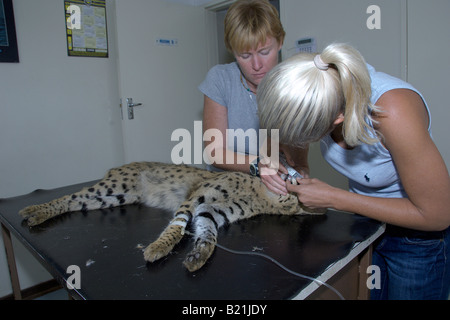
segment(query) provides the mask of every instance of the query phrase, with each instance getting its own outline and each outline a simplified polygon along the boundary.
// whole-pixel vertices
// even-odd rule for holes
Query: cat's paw
[[[196,245],[192,251],[188,254],[183,264],[190,272],[196,271],[203,267],[212,254],[215,248],[215,244],[208,242],[201,242]]]
[[[144,251],[144,259],[149,262],[154,262],[166,256],[171,252],[174,247],[183,237],[182,227],[178,225],[169,225],[156,241],[150,244]]]
[[[155,242],[149,245],[144,251],[144,259],[149,262],[154,262],[166,256],[171,252],[172,248],[168,246],[157,241],[155,241]]]
[[[42,205],[33,205],[25,208],[20,211],[19,213],[27,222],[28,226],[35,226],[40,224],[44,222],[50,218],[50,216],[44,209]]]
[[[20,215],[25,219],[26,219],[32,216],[38,212],[39,212],[40,206],[41,205],[33,205],[26,207],[19,211],[19,216]]]
[[[49,219],[48,216],[44,215],[36,215],[27,219],[27,225],[31,227],[39,225],[43,223]]]

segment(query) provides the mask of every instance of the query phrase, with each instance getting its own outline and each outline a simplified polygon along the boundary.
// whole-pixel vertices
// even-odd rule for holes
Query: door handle
[[[133,108],[138,106],[142,106],[142,103],[134,103],[132,98],[127,98],[127,104],[128,118],[129,120],[133,120],[134,118],[134,110]]]

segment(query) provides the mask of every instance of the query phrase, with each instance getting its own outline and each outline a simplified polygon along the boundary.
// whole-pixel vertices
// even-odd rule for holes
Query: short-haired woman
[[[284,42],[285,32],[281,23],[277,9],[266,0],[238,0],[228,9],[225,19],[225,44],[227,48],[234,56],[236,61],[230,64],[218,65],[212,68],[199,88],[204,95],[203,132],[212,129],[219,130],[223,138],[221,141],[206,141],[205,145],[216,160],[219,153],[224,156],[210,165],[209,170],[231,170],[249,173],[249,164],[257,158],[258,141],[246,141],[242,149],[236,149],[240,145],[227,138],[227,129],[235,130],[240,129],[245,133],[249,130],[259,131],[259,121],[256,100],[256,92],[261,81],[264,77],[278,62],[279,52]],[[232,161],[226,161],[227,151]],[[241,134],[240,140],[245,139]],[[233,143],[234,148],[230,149]]]

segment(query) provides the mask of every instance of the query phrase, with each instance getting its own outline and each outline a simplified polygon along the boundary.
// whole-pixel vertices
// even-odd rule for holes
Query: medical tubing
[[[273,258],[267,255],[258,252],[246,251],[238,251],[227,248],[217,243],[216,246],[223,250],[233,254],[240,255],[258,256],[266,259],[277,265],[279,267],[289,273],[298,277],[313,281],[319,285],[323,285],[333,291],[341,300],[345,300],[345,299],[338,290],[326,283],[320,280],[301,274],[296,272],[289,269]]]
[[[256,256],[261,257],[272,262],[285,271],[295,276],[309,280],[315,282],[316,284],[323,285],[333,291],[341,300],[345,300],[341,293],[333,287],[326,283],[322,281],[296,272],[289,269],[273,258],[267,255],[261,253],[249,251],[239,251],[227,248],[223,246],[218,243],[214,245],[223,250],[233,254],[240,255]],[[186,230],[185,233],[188,235],[193,236],[194,234]]]

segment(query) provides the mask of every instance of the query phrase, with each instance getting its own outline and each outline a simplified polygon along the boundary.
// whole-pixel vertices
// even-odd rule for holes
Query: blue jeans
[[[385,233],[376,245],[373,254],[372,264],[379,266],[381,273],[381,289],[371,289],[371,299],[376,300],[447,300],[449,296],[450,282],[450,228],[442,232],[423,232],[396,227],[388,225]]]

